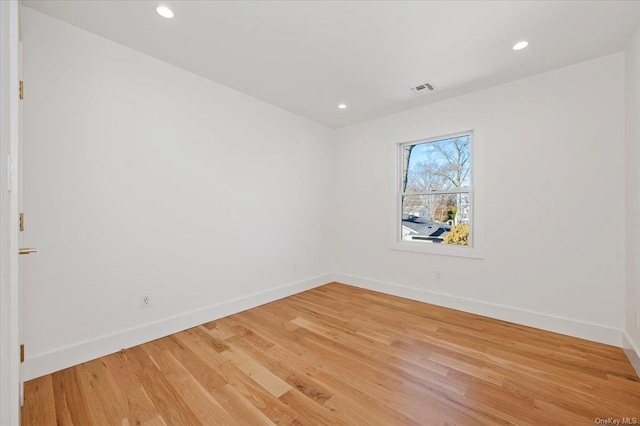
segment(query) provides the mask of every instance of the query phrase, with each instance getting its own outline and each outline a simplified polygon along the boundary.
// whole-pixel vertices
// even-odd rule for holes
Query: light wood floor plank
[[[78,379],[78,370],[75,368],[70,368],[52,374],[52,378],[54,393],[54,401],[56,412],[56,421],[58,425],[74,425],[91,424],[89,414],[90,409],[83,392]],[[35,404],[40,404],[36,399]]]
[[[25,395],[29,395],[29,398],[25,398],[25,407],[23,410],[22,424],[30,426],[56,424],[56,409],[54,399],[52,378],[50,374],[28,382],[24,385]]]
[[[127,421],[130,425],[145,424],[162,424],[157,421],[162,419],[158,411],[144,389],[142,385],[135,376],[135,373],[131,367],[126,356],[120,353],[115,353],[100,359],[102,360],[113,377],[116,390],[116,397],[124,400],[125,407],[124,408]]]
[[[366,425],[544,425],[549,424],[594,425],[598,419],[640,419],[640,380],[621,349],[466,313],[339,284],[333,283],[249,310],[25,383],[24,426],[71,425]]]

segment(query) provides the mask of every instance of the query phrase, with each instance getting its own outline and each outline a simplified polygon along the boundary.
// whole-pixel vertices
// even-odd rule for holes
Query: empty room
[[[0,425],[385,425],[640,425],[640,1],[61,1],[1,0],[0,5],[0,243]]]

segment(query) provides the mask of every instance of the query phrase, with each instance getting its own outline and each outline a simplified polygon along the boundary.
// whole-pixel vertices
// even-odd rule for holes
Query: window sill
[[[419,242],[403,241],[396,241],[390,243],[390,249],[392,250],[414,252],[429,254],[478,259],[484,259],[484,253],[480,248],[476,247],[457,246],[453,245],[439,244]]]

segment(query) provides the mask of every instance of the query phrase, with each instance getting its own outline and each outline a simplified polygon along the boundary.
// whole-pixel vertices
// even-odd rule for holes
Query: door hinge
[[[19,216],[19,231],[24,231],[24,213],[20,213]]]
[[[19,99],[24,99],[24,82],[21,80],[20,79],[19,86]]]
[[[25,358],[24,354],[24,350],[25,350],[24,344],[21,344],[20,347],[20,362],[23,363],[24,363],[24,358]]]

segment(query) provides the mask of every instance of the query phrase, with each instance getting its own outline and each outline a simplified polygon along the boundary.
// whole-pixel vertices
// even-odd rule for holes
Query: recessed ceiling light
[[[170,19],[174,17],[174,12],[173,14],[172,10],[165,6],[158,6],[156,10],[159,15],[165,18]]]
[[[343,103],[339,104],[338,107],[339,109],[343,109],[347,108],[347,105]]]
[[[521,41],[515,44],[514,44],[512,49],[515,51],[521,50],[527,47],[529,43],[526,41]]]

